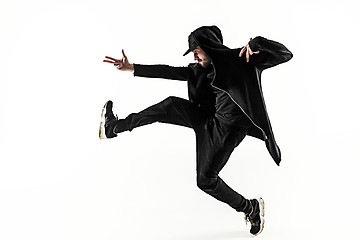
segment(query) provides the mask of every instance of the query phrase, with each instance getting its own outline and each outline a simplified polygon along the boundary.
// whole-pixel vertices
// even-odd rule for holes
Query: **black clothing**
[[[131,114],[124,119],[118,121],[115,132],[119,132],[155,122],[160,122],[180,125],[194,129],[196,136],[197,185],[204,191],[217,199],[226,203],[238,211],[249,213],[251,208],[250,201],[246,199],[227,185],[218,175],[228,160],[233,150],[243,140],[246,135],[250,135],[265,141],[268,151],[278,165],[281,159],[280,151],[274,139],[261,90],[261,72],[267,68],[289,60],[293,55],[281,44],[258,36],[249,43],[253,51],[261,51],[258,54],[251,56],[250,63],[246,63],[245,57],[239,58],[240,49],[230,49],[223,45],[221,33],[217,26],[202,27],[191,33],[194,40],[213,61],[206,69],[198,64],[190,64],[186,67],[173,67],[165,65],[146,65],[134,64],[134,76],[169,79],[187,81],[189,100],[171,97],[140,112]]]

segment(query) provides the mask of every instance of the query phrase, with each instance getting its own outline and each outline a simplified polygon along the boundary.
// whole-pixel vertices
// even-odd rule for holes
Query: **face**
[[[211,62],[211,60],[207,54],[198,46],[192,51],[194,55],[194,60],[196,60],[202,67],[206,68]]]

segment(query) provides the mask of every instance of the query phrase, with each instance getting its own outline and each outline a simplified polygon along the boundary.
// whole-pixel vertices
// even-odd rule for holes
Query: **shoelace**
[[[113,115],[115,114],[112,114],[117,121],[118,119],[118,115],[117,114]],[[110,119],[112,118],[108,116],[107,118],[105,114],[105,118]]]

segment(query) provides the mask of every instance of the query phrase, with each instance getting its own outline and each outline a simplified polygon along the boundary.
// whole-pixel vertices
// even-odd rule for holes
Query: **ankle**
[[[113,133],[120,133],[126,131],[130,130],[129,129],[129,127],[127,121],[124,119],[119,119],[116,124],[113,131],[115,132]]]

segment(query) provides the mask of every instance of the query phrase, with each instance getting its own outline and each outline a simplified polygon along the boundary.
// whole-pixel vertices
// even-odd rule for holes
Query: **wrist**
[[[134,64],[130,64],[130,70],[128,71],[134,72]]]
[[[254,52],[259,51],[259,49],[260,37],[255,37],[255,38],[250,41],[249,40],[249,45],[252,51]]]
[[[126,69],[126,71],[134,72],[134,64],[129,64],[129,65]]]

